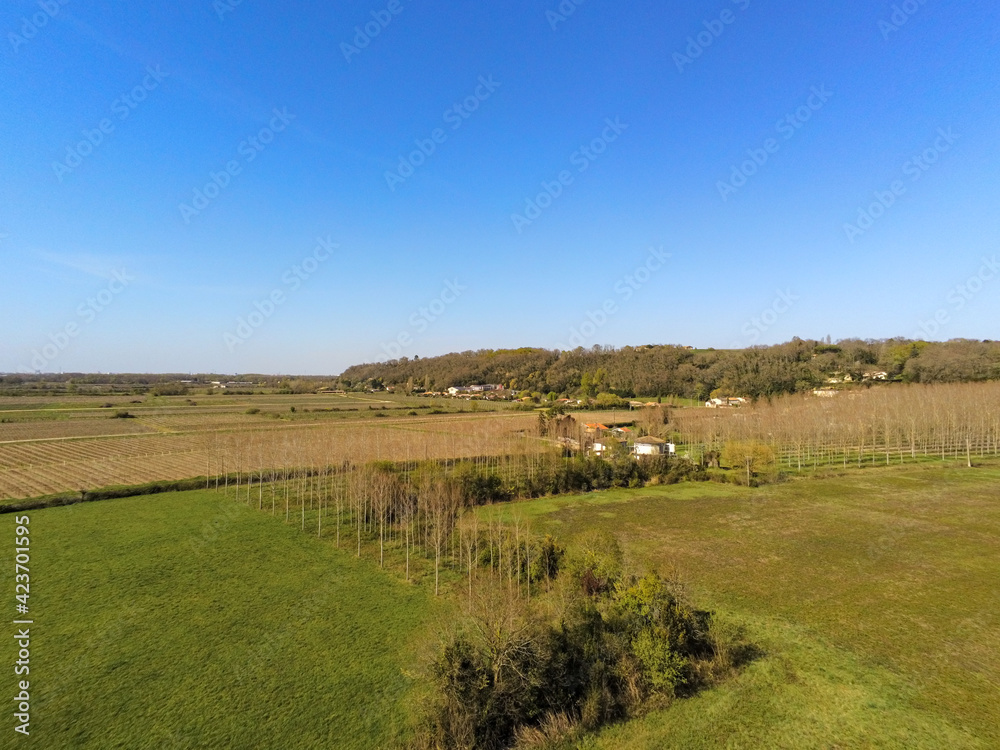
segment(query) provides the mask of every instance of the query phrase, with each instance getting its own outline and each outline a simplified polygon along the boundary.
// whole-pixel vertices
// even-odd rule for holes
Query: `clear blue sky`
[[[267,3],[262,0],[192,0],[180,3],[9,0],[0,12],[0,370],[336,373],[355,362],[480,348],[662,343],[723,347],[810,337],[921,335],[933,339],[1000,337],[1000,273],[984,262],[1000,252],[1000,9],[993,0],[763,2],[759,0],[472,3],[421,0]],[[886,205],[871,222],[858,214],[879,199]],[[540,210],[525,206],[546,190]]]

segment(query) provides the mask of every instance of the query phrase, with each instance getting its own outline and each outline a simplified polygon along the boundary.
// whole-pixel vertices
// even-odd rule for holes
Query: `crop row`
[[[390,460],[440,459],[511,453],[523,450],[518,433],[531,424],[531,418],[488,418],[480,417],[414,420],[401,423],[340,423],[225,432],[135,436],[0,444],[0,496],[20,498],[68,490],[88,489],[111,484],[127,484],[237,471],[255,471],[279,467],[312,466]]]

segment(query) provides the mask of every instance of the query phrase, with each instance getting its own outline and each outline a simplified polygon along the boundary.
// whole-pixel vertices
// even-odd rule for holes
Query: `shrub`
[[[775,462],[774,452],[768,445],[755,441],[729,441],[724,446],[720,460],[722,466],[743,470],[753,475],[759,471],[773,466]]]
[[[182,384],[160,384],[152,388],[150,392],[153,396],[171,396],[186,395],[188,394],[188,390],[186,386]]]
[[[419,745],[426,748],[469,748],[551,747],[572,738],[580,728],[593,729],[636,713],[652,697],[672,698],[681,687],[695,687],[697,673],[709,673],[715,641],[709,637],[710,614],[696,611],[682,600],[676,585],[653,573],[641,579],[624,579],[604,596],[589,599],[565,590],[551,618],[542,618],[538,605],[513,594],[502,580],[484,584],[474,597],[469,622],[445,641],[431,668],[431,709],[425,720]]]

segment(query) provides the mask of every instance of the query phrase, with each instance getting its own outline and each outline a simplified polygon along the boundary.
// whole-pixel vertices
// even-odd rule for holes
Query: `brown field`
[[[407,416],[400,400],[374,400],[395,410],[368,412],[369,398],[360,402],[365,408],[347,417],[335,412],[304,412],[310,408],[334,409],[339,403],[315,398],[296,397],[297,411],[292,415],[287,404],[265,397],[252,404],[261,414],[245,415],[248,401],[224,404],[222,409],[160,407],[130,408],[136,419],[112,419],[106,410],[98,416],[82,402],[78,410],[52,418],[52,409],[35,411],[33,420],[0,424],[0,499],[18,499],[118,484],[133,484],[231,472],[371,461],[450,458],[518,452],[525,448],[521,432],[532,428],[537,418],[532,414],[520,412]],[[283,418],[277,419],[267,413],[267,407],[283,409]]]
[[[540,441],[523,437],[536,434],[537,413],[511,410],[505,405],[384,395],[265,395],[134,398],[79,397],[55,399],[0,398],[0,499],[20,499],[59,492],[229,473],[386,460],[440,459],[538,450]],[[1000,383],[859,389],[828,399],[800,395],[733,409],[673,408],[664,435],[678,441],[681,453],[696,458],[758,444],[767,450],[746,449],[773,468],[796,471],[822,467],[900,463],[937,457],[967,460],[1000,454]],[[577,422],[624,423],[643,417],[639,412],[624,409],[573,414]],[[124,409],[135,418],[113,418]]]

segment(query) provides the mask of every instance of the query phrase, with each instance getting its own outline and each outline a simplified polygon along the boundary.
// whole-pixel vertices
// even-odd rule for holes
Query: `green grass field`
[[[609,729],[583,745],[590,748],[1000,748],[1000,470],[912,468],[855,472],[836,478],[803,480],[754,490],[722,485],[693,484],[535,501],[518,507],[537,530],[550,530],[566,541],[597,527],[614,531],[637,568],[677,569],[697,604],[715,611],[728,626],[742,626],[765,653],[732,682],[639,720]]]
[[[413,648],[435,616],[435,605],[423,591],[265,515],[211,493],[195,492],[111,501],[31,512],[33,642],[31,672],[33,702],[31,746],[50,748],[366,748],[395,746],[406,728],[405,700],[413,683],[402,668],[414,662]],[[5,536],[13,540],[14,515],[4,515]],[[13,730],[7,730],[0,745],[14,747]],[[4,587],[14,590],[8,573]]]
[[[551,531],[567,544],[593,529],[609,529],[620,539],[635,570],[676,568],[697,605],[712,609],[727,628],[741,626],[763,653],[728,683],[583,741],[587,750],[630,748],[996,748],[1000,741],[1000,470],[922,466],[858,471],[754,489],[705,482],[545,499],[503,507],[530,520],[534,532]],[[417,667],[434,632],[452,614],[447,599],[433,600],[430,584],[406,585],[397,572],[379,572],[368,549],[362,560],[271,516],[212,493],[191,492],[32,511],[32,744],[48,748],[398,747],[405,736]],[[4,515],[3,525],[11,539],[15,517]],[[0,745],[14,747],[9,730]]]

